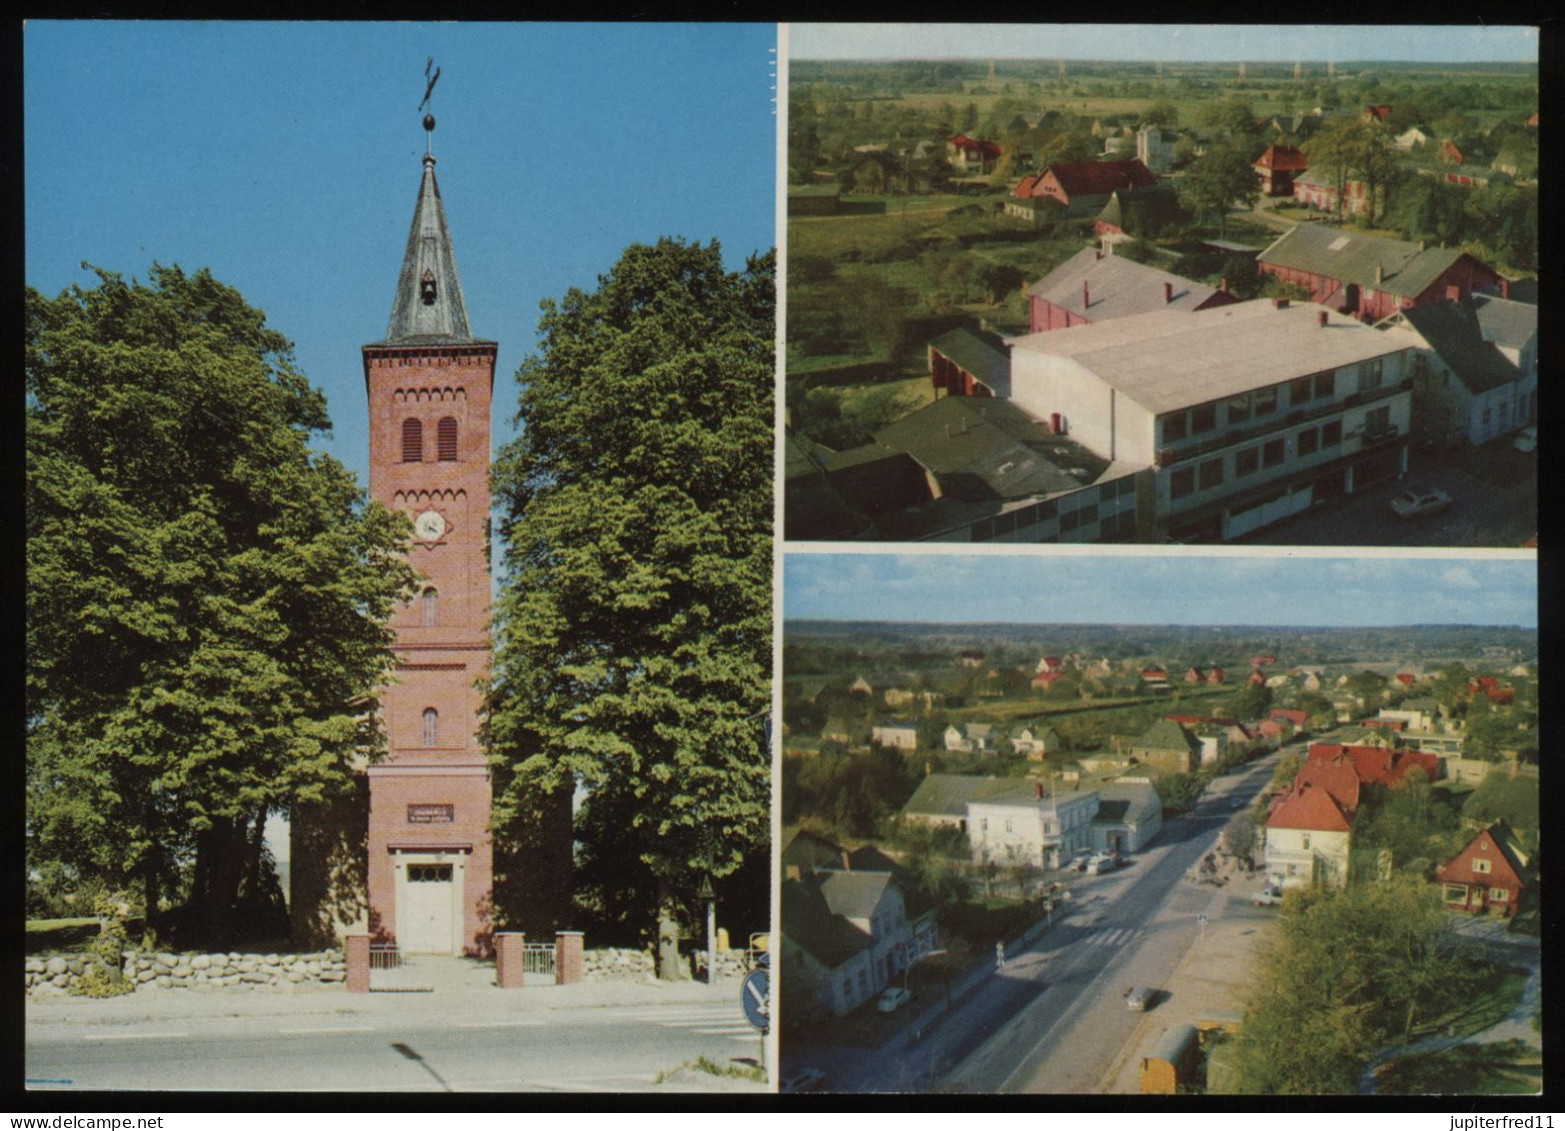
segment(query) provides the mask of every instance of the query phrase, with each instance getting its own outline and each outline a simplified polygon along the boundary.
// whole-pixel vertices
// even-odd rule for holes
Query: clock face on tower
[[[414,520],[414,531],[417,538],[425,542],[437,542],[447,530],[447,524],[444,518],[438,511],[431,509],[421,512]]]

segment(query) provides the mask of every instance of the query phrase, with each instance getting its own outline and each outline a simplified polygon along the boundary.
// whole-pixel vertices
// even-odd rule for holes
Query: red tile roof
[[[1275,171],[1301,171],[1308,168],[1308,161],[1299,149],[1288,146],[1271,146],[1252,164],[1256,167],[1271,169]]]
[[[1427,780],[1434,781],[1438,775],[1439,761],[1438,755],[1419,751],[1405,750],[1394,751],[1378,747],[1329,743],[1314,743],[1307,749],[1306,764],[1324,764],[1345,759],[1351,762],[1362,783],[1391,785],[1400,781],[1409,768],[1416,767],[1423,772]]]
[[[1294,780],[1296,786],[1313,785],[1323,788],[1336,801],[1346,814],[1351,815],[1359,806],[1361,780],[1351,760],[1309,763],[1299,771]]]
[[[1138,158],[1125,161],[1058,163],[1046,167],[1038,176],[1039,181],[1051,175],[1068,196],[1087,195],[1107,195],[1117,190],[1149,186],[1156,183],[1157,178]]]
[[[1039,178],[1037,175],[1023,177],[1019,183],[1013,188],[1011,196],[1019,198],[1029,198],[1032,194],[1032,190]]]
[[[1274,809],[1267,822],[1267,827],[1342,832],[1350,831],[1351,826],[1342,809],[1323,786],[1304,783],[1295,785]]]
[[[1303,727],[1307,719],[1307,713],[1303,710],[1280,708],[1274,708],[1269,716],[1273,719],[1281,719],[1291,722],[1297,727]]]

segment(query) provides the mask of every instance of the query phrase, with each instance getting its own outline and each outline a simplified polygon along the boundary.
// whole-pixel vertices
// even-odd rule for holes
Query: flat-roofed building
[[[1411,406],[1411,372],[1420,342],[1403,328],[1377,330],[1321,306],[1263,299],[1199,311],[1160,310],[1057,332],[1034,333],[1011,340],[1011,398],[1016,407],[1059,424],[1074,442],[1115,464],[1153,469],[1153,481],[1137,515],[1139,536],[1215,541],[1233,538],[1307,508],[1320,497],[1352,493],[1358,481],[1405,473]]]

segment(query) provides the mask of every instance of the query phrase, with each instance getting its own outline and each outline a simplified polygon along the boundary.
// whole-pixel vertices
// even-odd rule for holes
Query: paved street
[[[165,991],[136,1008],[132,999],[51,1001],[29,1005],[25,1067],[29,1087],[81,1089],[444,1091],[638,1091],[658,1088],[658,1077],[702,1057],[721,1065],[762,1059],[759,1035],[742,1020],[736,983],[667,991],[651,986],[594,986],[572,1000],[569,986],[451,995],[427,994],[201,994]],[[761,1083],[683,1074],[668,1089],[769,1090]]]
[[[1538,501],[1535,454],[1511,451],[1507,437],[1483,453],[1485,466],[1500,473],[1498,479],[1475,473],[1478,469],[1469,465],[1470,451],[1446,456],[1436,449],[1411,452],[1408,477],[1364,485],[1353,496],[1335,499],[1237,540],[1238,544],[1277,545],[1517,547],[1538,533]],[[1411,485],[1442,489],[1452,496],[1452,506],[1443,513],[1407,520],[1397,518],[1390,509],[1390,499]]]
[[[1009,953],[1003,972],[983,963],[953,986],[953,1011],[946,1013],[943,1002],[920,1003],[894,1035],[876,1049],[785,1043],[785,1074],[809,1064],[827,1072],[829,1089],[840,1091],[892,1091],[1093,1093],[1105,1089],[1142,1016],[1125,1010],[1122,994],[1131,984],[1164,986],[1175,967],[1201,936],[1200,913],[1214,923],[1232,910],[1242,915],[1254,910],[1224,889],[1187,883],[1182,877],[1212,846],[1222,825],[1251,802],[1269,778],[1279,755],[1273,754],[1226,778],[1218,779],[1190,816],[1167,821],[1153,844],[1117,872],[1076,882],[1072,907],[1034,941]]]

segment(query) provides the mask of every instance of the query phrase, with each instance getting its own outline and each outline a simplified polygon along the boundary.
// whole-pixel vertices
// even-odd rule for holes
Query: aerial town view
[[[1310,29],[1259,27],[990,28],[955,25],[926,34],[870,29],[790,28],[787,136],[786,535],[791,540],[863,539],[901,542],[1525,546],[1537,536],[1538,65],[1528,29]]]
[[[794,554],[787,561],[784,637],[780,996],[783,1090],[1084,1093],[1184,1095],[1533,1093],[1541,1087],[1538,671],[1534,563],[1523,556],[1467,562],[1344,558],[1066,557],[948,555]]]

